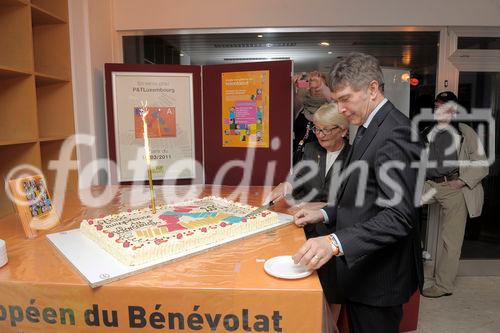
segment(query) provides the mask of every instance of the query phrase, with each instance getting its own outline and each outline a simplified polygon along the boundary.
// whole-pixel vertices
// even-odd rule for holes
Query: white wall
[[[75,127],[77,134],[88,134],[96,137],[95,145],[90,147],[81,145],[77,147],[80,171],[90,162],[100,158],[107,158],[107,146],[104,87],[104,63],[113,61],[113,45],[112,0],[68,0],[69,8],[70,36],[71,42],[72,78],[74,97]]]
[[[213,1],[195,0],[114,0],[114,21],[116,30],[169,29],[265,27],[303,27],[377,26],[500,26],[500,0],[494,0],[375,0],[247,0],[217,0]]]

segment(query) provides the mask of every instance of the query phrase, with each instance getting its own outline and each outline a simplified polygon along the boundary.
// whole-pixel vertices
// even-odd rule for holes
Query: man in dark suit
[[[347,308],[351,332],[387,333],[399,332],[399,324],[402,317],[402,306],[423,282],[417,206],[417,169],[413,163],[419,161],[422,144],[412,141],[410,121],[385,98],[383,92],[383,75],[378,62],[374,57],[359,53],[352,53],[337,63],[331,74],[332,96],[338,104],[339,112],[348,118],[351,124],[360,126],[340,176],[341,184],[336,191],[332,191],[328,206],[319,211],[301,210],[294,216],[298,225],[323,222],[334,225],[336,231],[330,235],[309,239],[294,256],[294,261],[317,270],[333,256],[336,256],[337,274],[337,288],[341,289],[347,300]]]

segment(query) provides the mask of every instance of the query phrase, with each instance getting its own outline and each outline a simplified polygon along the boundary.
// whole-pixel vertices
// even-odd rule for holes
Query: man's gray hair
[[[375,80],[378,82],[380,92],[384,93],[384,77],[378,60],[373,56],[366,54],[357,52],[353,52],[341,59],[334,67],[330,74],[330,90],[335,91],[341,89],[349,85],[356,91],[368,87],[369,83]]]

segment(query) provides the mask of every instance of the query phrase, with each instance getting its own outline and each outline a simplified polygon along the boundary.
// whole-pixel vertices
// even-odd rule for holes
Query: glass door
[[[483,181],[483,185],[485,192],[485,201],[482,216],[468,220],[464,242],[462,248],[460,269],[458,274],[465,275],[488,275],[500,273],[500,228],[498,208],[500,201],[500,134],[498,130],[491,136],[495,122],[500,124],[500,72],[474,71],[460,71],[458,82],[458,96],[460,104],[466,108],[472,115],[476,115],[482,119],[487,119],[487,116],[491,115],[489,123],[485,121],[473,121],[469,123],[476,131],[482,139],[487,154],[493,162],[490,167],[489,174]]]
[[[465,238],[463,243],[459,271],[459,275],[500,275],[500,228],[498,208],[500,204],[500,134],[498,128],[493,136],[494,125],[500,123],[500,28],[496,27],[488,28],[457,28],[451,31],[451,47],[449,60],[457,70],[455,86],[459,101],[473,116],[485,117],[490,116],[489,125],[485,125],[477,121],[470,124],[483,139],[483,143],[491,162],[489,174],[483,181],[483,185],[485,193],[485,201],[482,215],[467,222]]]

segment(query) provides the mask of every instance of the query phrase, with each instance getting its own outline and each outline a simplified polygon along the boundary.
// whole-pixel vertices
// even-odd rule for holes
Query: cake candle
[[[147,169],[151,199],[151,203],[152,213],[155,214],[156,212],[155,196],[153,188],[152,172],[151,167],[150,153],[148,133],[148,129],[146,121],[146,116],[148,113],[147,104],[147,100],[145,104],[141,102],[142,109],[141,107],[141,113],[143,125],[143,132],[145,151],[145,155],[146,159]]]

